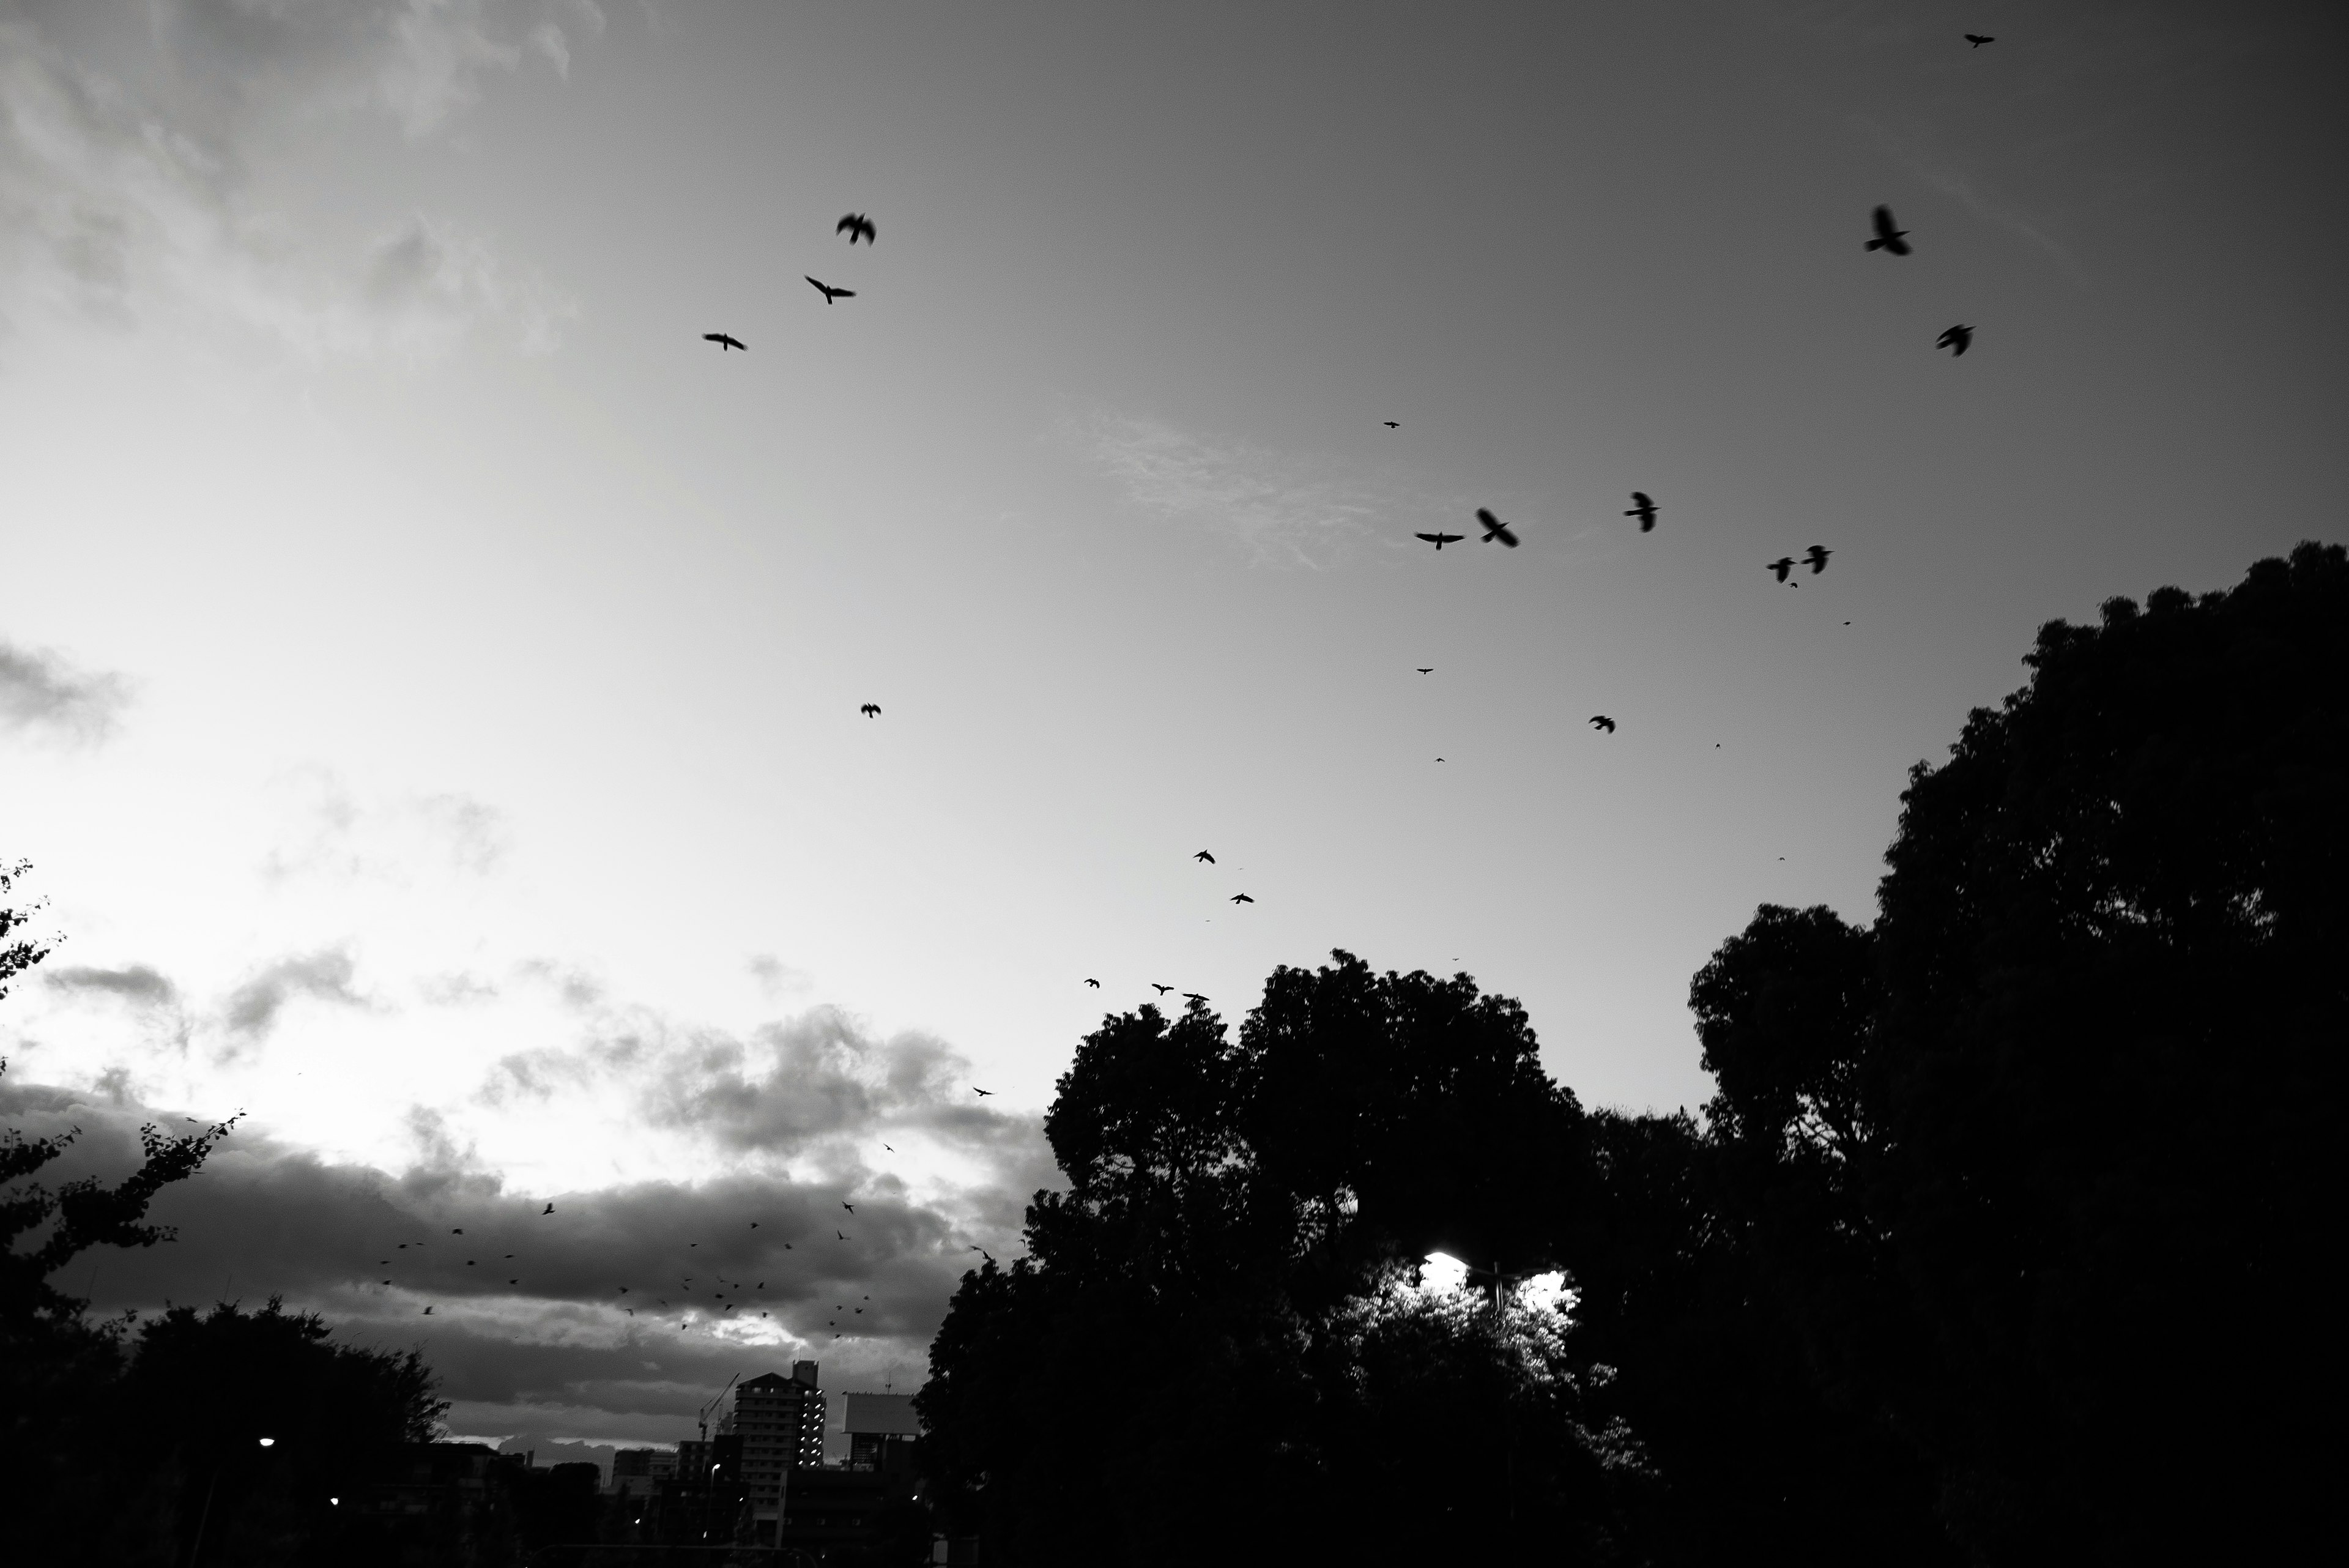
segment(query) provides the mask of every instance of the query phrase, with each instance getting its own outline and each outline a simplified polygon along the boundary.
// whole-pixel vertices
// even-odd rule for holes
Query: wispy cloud
[[[331,949],[276,961],[238,986],[228,998],[224,1022],[231,1033],[254,1038],[267,1033],[289,1001],[305,997],[347,1007],[367,1007],[368,1002],[351,987],[356,965],[347,951]]]
[[[408,884],[429,871],[478,878],[495,872],[509,849],[511,838],[506,816],[494,806],[455,791],[360,799],[330,770],[305,766],[276,781],[288,801],[281,813],[289,826],[283,839],[263,860],[262,874],[274,883],[303,877]]]
[[[148,965],[135,964],[117,969],[67,967],[40,971],[44,983],[58,991],[113,997],[139,1006],[171,1006],[178,1001],[178,987],[167,977]]]
[[[95,742],[107,738],[129,699],[128,683],[118,674],[78,670],[55,652],[22,649],[0,641],[0,729],[46,734],[72,741]]]
[[[540,59],[567,76],[574,42],[601,34],[604,16],[589,0],[323,0],[301,6],[246,5],[240,0],[160,0],[145,30],[94,7],[42,8],[0,24],[0,286],[8,306],[62,310],[123,327],[177,315],[261,332],[305,357],[431,358],[474,336],[505,334],[528,351],[551,348],[576,304],[532,269],[501,260],[488,241],[420,214],[391,219],[362,254],[337,254],[254,202],[247,171],[322,115],[387,115],[412,140],[436,134],[479,99],[485,79]]]
[[[1195,521],[1226,533],[1266,560],[1319,566],[1371,536],[1380,524],[1413,515],[1431,515],[1444,504],[1399,483],[1383,487],[1366,484],[1334,459],[1277,451],[1235,439],[1187,431],[1162,421],[1102,413],[1064,426],[1065,433],[1091,461],[1118,483],[1132,505],[1171,518]]]
[[[2018,205],[2000,198],[1982,173],[1966,167],[1962,160],[1953,155],[1931,152],[1912,138],[1904,137],[1880,120],[1861,116],[1856,123],[1889,160],[1913,179],[1961,204],[1977,219],[2013,233],[2033,244],[2068,269],[2074,265],[2070,252],[2041,226],[2042,221]]]

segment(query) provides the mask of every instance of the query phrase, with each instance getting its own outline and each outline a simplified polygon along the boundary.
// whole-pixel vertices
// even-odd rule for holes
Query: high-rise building
[[[733,1417],[735,1433],[741,1442],[741,1479],[762,1536],[781,1512],[791,1470],[822,1467],[826,1402],[818,1384],[818,1365],[811,1360],[794,1363],[791,1377],[770,1373],[738,1385]]]

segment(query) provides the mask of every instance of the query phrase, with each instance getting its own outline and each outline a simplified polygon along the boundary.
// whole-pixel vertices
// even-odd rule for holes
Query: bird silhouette
[[[1425,674],[1433,672],[1433,667],[1414,667],[1419,673]]]
[[[1635,506],[1622,514],[1639,519],[1641,533],[1652,531],[1657,521],[1658,510],[1654,502],[1646,493],[1635,491],[1631,494]]]
[[[1486,530],[1480,542],[1493,542],[1497,540],[1511,548],[1518,547],[1519,541],[1515,533],[1488,509],[1478,508],[1475,514],[1479,522]]]
[[[992,1097],[993,1092],[973,1086],[974,1093],[982,1097]]]
[[[1994,36],[1987,36],[1967,33],[1962,36],[1971,47],[1978,48],[1983,45],[1996,41]]]
[[[1208,1002],[1208,998],[1201,993],[1190,992],[1184,993],[1185,1001],[1203,1004]]]
[[[1089,977],[1083,982],[1092,988],[1101,989],[1101,982],[1096,979]]]
[[[838,1240],[842,1241],[845,1241],[849,1239],[845,1237],[844,1232],[841,1232],[836,1230],[835,1233]]]
[[[1400,424],[1396,421],[1381,421],[1389,430],[1398,429]]]
[[[1765,565],[1782,584],[1789,581],[1789,574],[1795,564],[1795,557],[1785,556]]]
[[[740,350],[747,352],[747,346],[739,339],[727,333],[721,331],[703,334],[704,339],[719,345],[722,352],[732,350]]]
[[[1149,982],[1154,990],[1158,992],[1162,996],[1173,991],[1174,987],[1157,982]]]
[[[836,225],[835,233],[847,233],[852,248],[861,236],[868,244],[875,242],[876,231],[870,219],[861,213],[850,213],[841,218]]]
[[[423,1309],[423,1315],[431,1315],[434,1310],[432,1306],[429,1305]]]
[[[827,285],[803,274],[809,283],[824,295],[827,306],[840,297],[855,297],[855,290]]]
[[[1868,251],[1884,250],[1894,255],[1909,255],[1912,251],[1905,237],[1908,232],[1895,227],[1893,216],[1888,206],[1878,205],[1872,214],[1873,237],[1867,242],[1865,249]]]
[[[461,1228],[452,1228],[451,1234],[457,1235],[460,1235],[464,1233]]]
[[[1943,332],[1937,340],[1935,347],[1951,348],[1954,357],[1962,356],[1971,345],[1974,330],[1971,326],[1961,324],[1951,326]]]
[[[541,1217],[554,1214],[555,1207],[551,1201],[545,1204]]]
[[[842,1206],[844,1210],[853,1213],[854,1212],[853,1206],[847,1202],[843,1200]]]
[[[1211,864],[1215,864],[1216,858],[1212,853],[1203,849],[1195,853],[1194,859],[1197,861]]]
[[[1813,575],[1818,575],[1824,571],[1827,559],[1834,552],[1826,547],[1815,545],[1806,551],[1803,559],[1810,566]]]
[[[1446,534],[1440,532],[1433,533],[1419,532],[1414,536],[1422,540],[1433,543],[1439,553],[1445,544],[1461,541],[1464,536]]]
[[[1229,901],[1236,903],[1251,903],[1255,901],[1251,896],[1243,893],[1233,895]]]
[[[1595,729],[1610,734],[1616,732],[1617,725],[1615,721],[1604,714],[1594,714],[1588,722]]]
[[[870,718],[881,716],[882,711],[879,705],[870,702],[862,703],[859,711],[864,716]]]
[[[984,1260],[988,1263],[992,1264],[995,1261],[990,1254],[982,1248],[979,1250]]]

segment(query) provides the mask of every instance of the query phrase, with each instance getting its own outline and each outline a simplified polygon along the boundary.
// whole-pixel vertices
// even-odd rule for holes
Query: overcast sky
[[[815,1355],[833,1388],[910,1382],[971,1246],[1015,1252],[1020,1204],[1052,1174],[1036,1123],[1081,1034],[1159,982],[1204,992],[1237,1025],[1270,968],[1348,949],[1381,968],[1464,971],[1528,1006],[1550,1070],[1589,1105],[1694,1108],[1707,1095],[1684,1002],[1690,974],[1765,900],[1868,917],[1905,773],[2013,685],[2035,627],[2168,582],[2209,590],[2304,536],[2340,540],[2345,418],[2343,24],[2316,5],[2012,3],[826,5],[672,0],[0,0],[0,844],[67,942],[0,1007],[11,1125],[90,1127],[89,1158],[125,1158],[140,1116],[250,1115],[207,1172],[164,1199],[183,1240],[66,1282],[111,1305],[283,1292],[374,1343],[426,1345],[464,1431],[675,1440],[723,1377]],[[1877,202],[1911,232],[1912,256],[1863,251]],[[1763,564],[1817,544],[1830,566],[1782,588]],[[1514,523],[1522,549],[1475,540],[1477,505]],[[1620,514],[1637,488],[1662,508],[1651,535]]]

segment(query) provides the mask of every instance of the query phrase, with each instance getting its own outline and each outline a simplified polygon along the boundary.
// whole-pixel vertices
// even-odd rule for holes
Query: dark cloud
[[[178,1002],[178,988],[165,976],[150,966],[136,964],[119,969],[71,967],[39,971],[46,984],[54,989],[70,992],[112,996],[140,1006],[169,1006]]]
[[[287,1002],[301,995],[350,1006],[366,1006],[366,1001],[350,988],[355,965],[347,953],[336,950],[324,950],[311,954],[285,959],[272,964],[238,987],[228,999],[226,1019],[229,1029],[240,1034],[257,1035],[267,1032]]]
[[[117,674],[78,671],[53,652],[27,649],[0,641],[0,729],[48,734],[77,741],[94,742],[106,739],[129,698],[128,684]]]
[[[695,1128],[730,1148],[792,1153],[836,1134],[887,1127],[918,1127],[954,1145],[998,1148],[1032,1137],[1032,1119],[989,1110],[971,1094],[969,1063],[936,1037],[911,1031],[878,1041],[837,1009],[818,1008],[790,1022],[764,1026],[747,1042],[708,1034],[664,1055],[646,1108],[654,1124]]]
[[[977,1241],[1005,1258],[1017,1252],[1016,1229],[986,1228],[1026,1196],[1006,1191],[947,1210],[913,1198],[903,1183],[743,1172],[699,1183],[642,1181],[589,1191],[523,1192],[471,1160],[428,1112],[416,1120],[423,1159],[402,1174],[329,1161],[242,1126],[195,1178],[163,1190],[152,1216],[178,1229],[178,1241],[144,1250],[100,1249],[74,1263],[63,1283],[106,1311],[280,1295],[291,1305],[323,1312],[346,1340],[426,1351],[462,1430],[672,1442],[729,1374],[818,1359],[831,1386],[876,1386],[894,1366],[902,1384],[916,1380],[931,1337]],[[36,1136],[79,1125],[85,1136],[47,1179],[122,1175],[137,1166],[140,1120],[188,1130],[187,1113],[119,1106],[103,1095],[0,1081],[0,1123]],[[780,1343],[748,1343],[761,1311]]]

